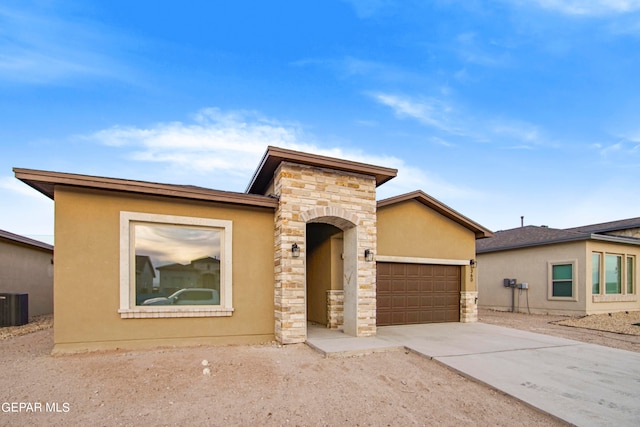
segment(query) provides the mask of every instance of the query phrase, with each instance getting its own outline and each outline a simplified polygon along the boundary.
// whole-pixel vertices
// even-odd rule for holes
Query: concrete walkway
[[[347,336],[340,332],[318,327],[308,327],[308,344],[329,357],[336,357],[382,351],[391,351],[405,348],[439,362],[468,377],[484,383],[554,416],[579,426],[640,426],[640,353],[626,351],[513,329],[480,323],[443,323],[437,324],[380,327],[376,338],[356,338]]]

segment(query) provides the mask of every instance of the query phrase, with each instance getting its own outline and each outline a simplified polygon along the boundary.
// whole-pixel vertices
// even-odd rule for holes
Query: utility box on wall
[[[0,327],[11,326],[20,326],[28,323],[28,294],[24,293],[0,293]]]

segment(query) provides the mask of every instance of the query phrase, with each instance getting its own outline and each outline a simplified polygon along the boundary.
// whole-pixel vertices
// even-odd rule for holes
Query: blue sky
[[[379,199],[421,189],[491,230],[518,227],[523,214],[527,223],[561,228],[640,216],[640,40],[640,0],[433,0],[184,1],[126,1],[4,0],[0,5],[0,229],[49,241],[53,231],[53,202],[14,178],[11,167],[18,167],[200,186],[243,192],[268,144],[398,168],[399,176],[378,189]]]

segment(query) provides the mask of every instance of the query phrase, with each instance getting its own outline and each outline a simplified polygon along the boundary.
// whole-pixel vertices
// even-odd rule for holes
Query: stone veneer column
[[[358,336],[371,336],[376,334],[375,315],[376,306],[375,291],[375,262],[365,262],[364,249],[376,250],[376,216],[375,177],[297,164],[284,161],[280,164],[274,175],[274,191],[279,197],[280,201],[275,218],[275,337],[280,342],[286,344],[306,341],[306,226],[308,222],[328,223],[343,229],[345,233],[344,324],[345,333]],[[301,249],[299,258],[292,258],[291,247],[295,242]]]
[[[460,303],[460,322],[465,323],[476,322],[478,318],[477,309],[477,300],[478,294],[476,285],[477,281],[477,268],[474,266],[461,266],[461,272],[463,276],[463,285],[461,290]]]
[[[341,290],[327,290],[327,328],[332,329],[338,329],[343,327],[344,321],[344,292]]]
[[[460,322],[464,323],[477,322],[477,301],[478,291],[471,291],[465,292],[461,292],[460,307]]]

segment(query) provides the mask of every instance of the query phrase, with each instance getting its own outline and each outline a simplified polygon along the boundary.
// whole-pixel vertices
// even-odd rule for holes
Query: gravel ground
[[[563,425],[560,421],[537,411],[510,397],[456,374],[434,361],[402,351],[339,359],[324,358],[304,345],[278,346],[272,343],[256,346],[239,346],[168,348],[144,351],[124,351],[102,352],[56,357],[50,355],[53,344],[51,318],[44,317],[22,327],[0,328],[0,358],[4,372],[0,379],[0,425],[90,425],[115,426],[136,424],[179,425],[452,425],[465,424],[507,426],[522,424],[536,426]],[[640,352],[640,336],[575,327],[607,324],[609,330],[622,331],[622,325],[637,322],[637,314],[575,318],[480,311],[480,321]],[[571,327],[559,323],[572,323]]]

